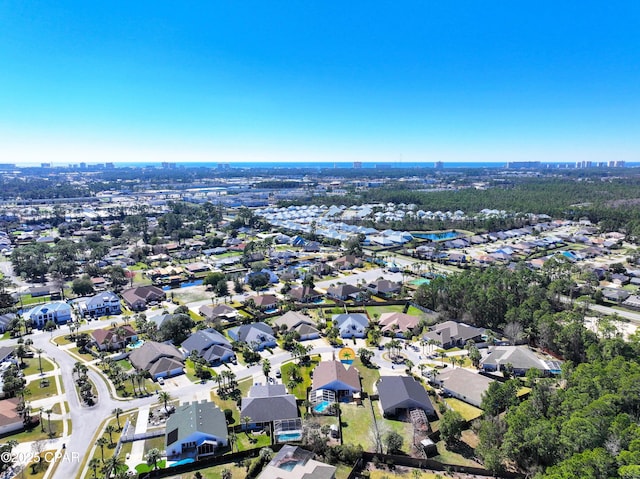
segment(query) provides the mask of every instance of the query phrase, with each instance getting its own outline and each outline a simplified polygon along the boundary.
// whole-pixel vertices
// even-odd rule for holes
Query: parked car
[[[165,385],[164,378],[160,377],[157,379],[157,383],[161,385]]]

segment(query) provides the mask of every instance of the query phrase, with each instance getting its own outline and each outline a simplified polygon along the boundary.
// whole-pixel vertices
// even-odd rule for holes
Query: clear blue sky
[[[556,1],[255,1],[44,1],[0,0],[0,162],[207,161],[480,161],[530,160],[560,161],[621,159],[640,162],[640,1]]]

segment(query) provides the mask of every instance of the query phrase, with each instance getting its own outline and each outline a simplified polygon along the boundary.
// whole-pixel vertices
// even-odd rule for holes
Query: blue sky
[[[0,0],[0,162],[31,163],[50,161],[57,163],[120,161],[478,161],[536,160],[544,161],[615,160],[640,161],[640,2],[512,1],[391,2],[165,1],[105,2]]]

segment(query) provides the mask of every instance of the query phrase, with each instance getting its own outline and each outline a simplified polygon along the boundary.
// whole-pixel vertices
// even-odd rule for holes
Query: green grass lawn
[[[375,444],[372,433],[373,427],[373,421],[369,407],[369,399],[363,400],[364,407],[353,404],[340,404],[341,411],[342,431],[344,443],[361,444],[366,451],[375,451]]]
[[[147,473],[153,469],[153,466],[145,463],[141,463],[135,466],[135,471],[139,474]],[[166,466],[166,460],[162,459],[157,464],[157,468],[160,469],[164,469]]]
[[[40,373],[39,365],[39,361],[36,354],[36,358],[25,359],[24,362],[27,366],[26,368],[22,369],[23,375],[27,376]],[[42,357],[41,360],[43,374],[54,370],[54,364],[46,358]]]
[[[154,448],[161,450],[161,451],[165,449],[165,440],[164,436],[160,436],[154,438],[146,439],[144,443],[144,449],[145,453]]]
[[[67,350],[70,353],[79,357],[85,361],[91,361],[95,359],[94,356],[89,353],[85,352],[81,353],[78,347],[74,347]]]
[[[198,383],[202,380],[195,375],[195,369],[193,361],[190,359],[186,359],[185,364],[185,374],[193,383]],[[211,378],[214,378],[217,374],[212,368],[208,367],[204,367],[205,370],[209,370],[211,373]]]
[[[445,445],[444,441],[439,441],[436,445],[438,451],[438,455],[432,458],[444,464],[458,465],[462,466],[475,467],[481,467],[481,465],[476,462],[466,458],[459,454],[453,451],[448,450]]]
[[[373,393],[373,386],[380,376],[379,369],[369,368],[363,365],[358,356],[353,363],[352,367],[356,367],[360,374],[362,387],[365,392],[369,393]]]
[[[126,380],[123,384],[123,388],[118,390],[118,395],[125,397],[135,397],[134,390],[131,380]],[[143,384],[143,390],[146,390],[147,393],[153,393],[161,388],[160,386],[149,378],[146,378]],[[140,390],[136,382],[135,392],[139,394]]]
[[[231,399],[221,399],[216,392],[218,387],[215,387],[211,392],[211,399],[221,410],[230,409],[233,413],[234,422],[231,424],[236,425],[240,424],[240,412],[239,408],[236,404],[235,400]],[[241,392],[241,397],[246,397],[250,388],[253,383],[252,378],[247,378],[238,382],[238,387]]]
[[[62,410],[61,403],[57,403],[53,405],[51,409],[52,409],[53,413],[58,414],[62,414]],[[64,401],[65,409],[68,413],[69,409],[69,405],[68,402]]]
[[[308,365],[299,366],[301,377],[302,375],[302,382],[297,384],[294,390],[289,392],[295,395],[297,399],[301,399],[303,400],[307,399],[307,389],[311,387],[312,381],[310,374],[320,361],[320,356],[312,356],[310,364]],[[296,366],[297,362],[289,362],[283,364],[281,368],[282,378],[282,383],[286,385],[290,379],[292,369]]]
[[[48,433],[49,429],[49,422],[47,421],[46,414],[43,414],[43,420],[45,432],[42,432],[42,427],[39,425],[30,430],[17,433],[3,438],[3,440],[15,440],[20,443],[49,439]],[[57,437],[63,432],[63,420],[55,420],[51,419],[51,430]]]
[[[33,479],[42,479],[49,468],[54,462],[55,454],[56,450],[49,450],[47,451],[43,451],[40,455],[40,459],[36,462],[38,462],[34,473],[32,465],[38,458],[34,457],[34,458],[25,468],[21,476],[26,478]],[[48,458],[51,461],[47,461]]]
[[[458,412],[465,420],[470,421],[475,419],[481,416],[483,412],[482,410],[466,403],[456,398],[447,398],[443,401],[450,406],[453,410]]]
[[[72,340],[70,336],[66,335],[61,335],[53,338],[53,342],[59,345],[65,345],[74,343],[75,341]]]
[[[123,370],[124,371],[128,371],[133,369],[133,367],[130,362],[126,359],[121,359],[116,362]]]
[[[366,310],[370,318],[375,318],[375,317],[379,318],[379,316],[385,313],[394,312],[403,312],[404,308],[404,305],[385,305],[383,306],[366,306]]]
[[[223,464],[199,470],[202,475],[203,479],[220,479],[224,469],[229,469],[234,479],[239,478],[245,477],[247,473],[247,469],[243,466],[238,466],[234,463],[227,464]],[[190,478],[194,475],[190,473],[184,475],[184,479]]]
[[[268,447],[271,445],[271,437],[265,434],[248,434],[241,432],[236,435],[236,444],[239,451],[242,451],[255,448]]]
[[[32,381],[27,384],[26,388],[29,392],[27,396],[27,401],[34,401],[40,399],[57,395],[58,393],[56,385],[55,378],[51,377],[52,378],[46,378],[46,382],[47,380],[49,384],[43,387],[42,388],[41,383],[42,380],[38,379]]]

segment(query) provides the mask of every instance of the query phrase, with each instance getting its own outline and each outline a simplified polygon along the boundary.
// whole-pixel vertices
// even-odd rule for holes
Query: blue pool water
[[[322,413],[327,409],[329,408],[330,404],[330,402],[328,401],[322,401],[314,406],[314,411],[318,413]]]
[[[162,286],[162,290],[166,291],[177,288],[184,288],[186,287],[202,285],[203,283],[203,279],[196,279],[196,280],[185,282],[180,283],[177,285],[166,285]]]
[[[170,468],[171,467],[178,466],[180,465],[187,464],[195,462],[196,461],[192,458],[186,458],[171,464]]]
[[[138,340],[128,345],[128,348],[132,349],[136,349],[140,347],[144,344],[144,340],[140,339],[138,339]]]
[[[411,284],[419,286],[420,285],[424,284],[428,284],[432,281],[429,279],[425,278],[421,278],[419,279],[418,279],[411,281]]]
[[[286,433],[278,435],[277,438],[278,442],[295,441],[297,441],[301,439],[302,435],[300,432],[296,432],[292,433]]]
[[[447,232],[433,233],[418,233],[412,234],[412,236],[423,239],[428,239],[433,241],[442,240],[447,240],[457,238],[461,234],[453,231],[445,231]]]

